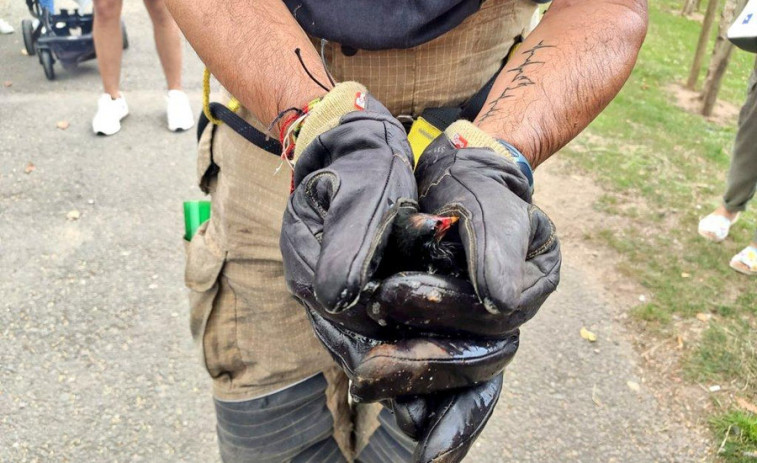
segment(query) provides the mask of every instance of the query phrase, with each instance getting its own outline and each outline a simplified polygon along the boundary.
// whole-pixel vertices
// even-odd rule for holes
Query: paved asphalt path
[[[93,136],[89,125],[101,87],[95,63],[89,61],[72,73],[57,66],[59,80],[48,82],[35,58],[23,56],[21,33],[0,37],[0,266],[3,276],[0,280],[0,462],[218,462],[209,382],[194,353],[188,327],[186,294],[183,285],[182,200],[202,198],[195,184],[194,133],[173,134],[166,131],[164,117],[164,83],[152,42],[150,24],[141,2],[126,2],[125,17],[132,43],[124,58],[123,85],[131,110],[120,134],[107,138]],[[586,283],[590,278],[567,256],[560,290],[523,330],[521,351],[508,371],[505,390],[494,417],[466,462],[701,462],[703,450],[658,406],[643,383],[637,393],[626,382],[639,381],[635,355],[618,320],[618,310],[605,303],[599,291]],[[200,103],[202,65],[187,45],[186,86],[196,109]],[[577,335],[582,325],[592,326],[601,339],[591,345]],[[26,16],[22,1],[13,1],[9,19],[16,25]],[[66,131],[55,128],[59,120],[71,123]],[[24,173],[28,161],[37,167],[32,173]],[[73,210],[80,212],[78,221],[66,217]]]

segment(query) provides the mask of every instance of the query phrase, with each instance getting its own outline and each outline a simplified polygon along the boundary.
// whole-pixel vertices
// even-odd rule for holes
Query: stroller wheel
[[[21,24],[22,28],[22,32],[24,44],[28,55],[31,56],[35,55],[35,52],[33,36],[34,29],[32,21],[29,19],[23,19]]]
[[[51,51],[46,49],[42,49],[44,50],[39,50],[41,64],[42,64],[45,74],[48,80],[55,80],[55,74],[53,66],[54,62]]]
[[[121,28],[122,32],[123,50],[127,50],[129,47],[129,43],[128,36],[125,24],[122,21]]]

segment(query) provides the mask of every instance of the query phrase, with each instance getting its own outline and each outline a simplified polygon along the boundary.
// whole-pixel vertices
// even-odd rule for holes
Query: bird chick
[[[402,208],[395,219],[387,248],[384,254],[382,268],[382,273],[388,275],[402,271],[419,271],[457,276],[464,272],[466,267],[463,249],[461,244],[445,239],[449,231],[458,220],[456,216],[441,216],[417,212],[409,208]]]

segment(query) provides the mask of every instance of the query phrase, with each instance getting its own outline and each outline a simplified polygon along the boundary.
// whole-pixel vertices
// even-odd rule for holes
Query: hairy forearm
[[[294,52],[299,47],[304,63],[317,79],[328,86],[326,74],[317,52],[284,3],[279,0],[207,0],[200,2],[181,0],[166,0],[166,4],[188,40],[206,65],[216,77],[238,100],[264,123],[268,124],[282,111],[290,107],[301,107],[309,101],[324,94],[324,90],[308,77]]]
[[[605,108],[618,92],[630,74],[646,31],[646,0],[555,0],[538,27],[529,35],[499,75],[475,123],[483,130],[516,146],[536,167],[578,134]]]

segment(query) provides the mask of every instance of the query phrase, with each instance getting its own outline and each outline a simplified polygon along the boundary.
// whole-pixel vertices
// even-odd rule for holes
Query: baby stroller
[[[25,47],[29,56],[37,55],[48,80],[55,80],[54,62],[59,61],[65,69],[73,68],[79,63],[96,58],[92,34],[93,14],[80,14],[78,8],[71,11],[67,9],[62,9],[56,14],[54,8],[53,0],[26,0],[27,6],[35,20],[27,19],[22,20],[22,33]],[[125,26],[122,22],[123,45],[124,49],[128,49],[128,38]]]

